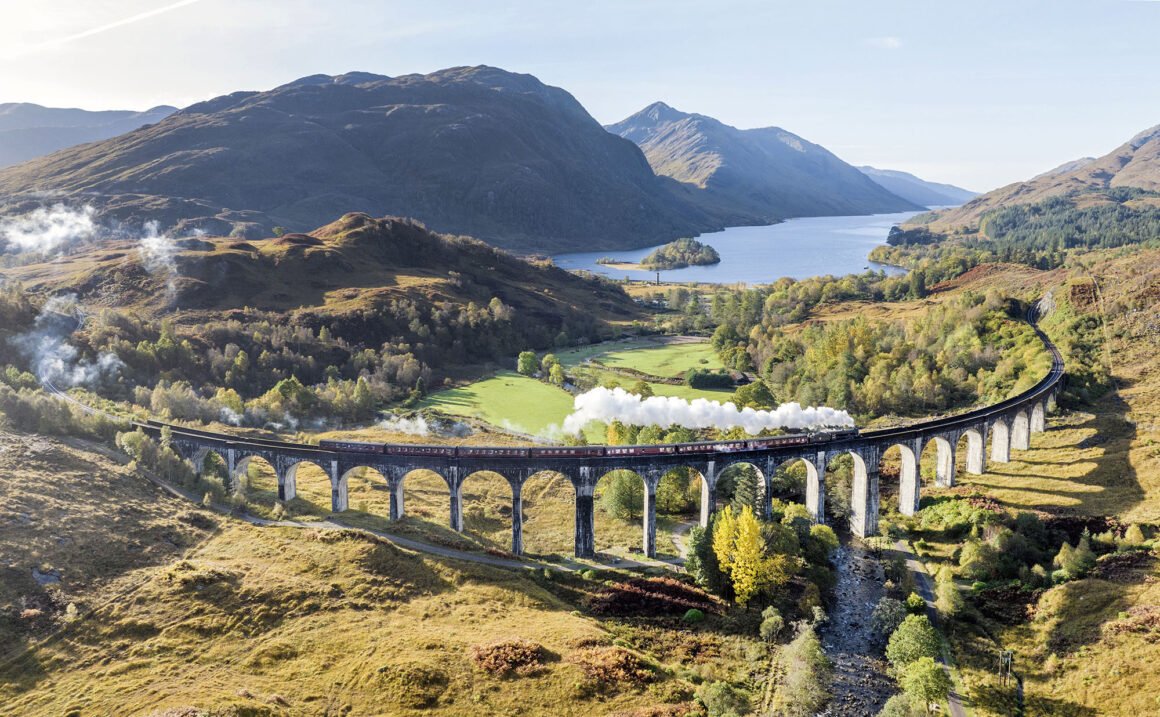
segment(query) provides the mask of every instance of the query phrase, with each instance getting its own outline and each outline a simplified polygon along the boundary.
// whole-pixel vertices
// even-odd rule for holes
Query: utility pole
[[[999,652],[998,667],[998,673],[1001,686],[1006,686],[1013,677],[1013,650],[1002,650]]]

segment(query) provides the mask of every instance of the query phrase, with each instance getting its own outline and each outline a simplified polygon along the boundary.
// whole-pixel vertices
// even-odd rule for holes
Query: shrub
[[[714,605],[711,597],[701,589],[672,578],[655,577],[651,578],[635,578],[622,582],[612,583],[588,600],[589,610],[597,615],[620,616],[652,616],[681,615],[693,608],[707,613],[713,611]]]
[[[928,713],[925,707],[917,704],[908,694],[896,694],[889,699],[878,714],[877,717],[925,717]]]
[[[925,611],[926,605],[926,600],[916,593],[912,592],[906,597],[905,606],[907,611],[912,614],[921,614]]]
[[[1145,537],[1142,530],[1138,524],[1131,524],[1125,532],[1122,541],[1124,544],[1131,545],[1139,545],[1145,542]]]
[[[522,676],[533,674],[542,668],[546,655],[544,648],[538,643],[521,638],[515,639],[503,640],[484,645],[476,645],[471,648],[471,660],[476,667],[487,673],[502,676],[508,676],[514,674]]]
[[[686,611],[682,618],[683,622],[690,625],[697,624],[704,621],[705,615],[701,609],[691,608]]]
[[[728,682],[719,681],[706,684],[697,690],[696,696],[699,702],[704,706],[709,717],[723,717],[727,715],[741,715],[750,713],[750,703],[748,695]]]
[[[783,677],[774,699],[774,714],[784,715],[788,717],[805,717],[816,714],[829,697],[827,686],[830,677],[831,665],[824,652],[813,627],[807,623],[798,623],[799,632],[793,641],[783,649],[778,659],[783,672]]]
[[[629,650],[619,647],[593,647],[579,650],[570,657],[570,661],[577,665],[588,679],[598,687],[606,689],[624,685],[638,687],[643,686],[655,679],[655,675],[642,660]]]
[[[760,625],[759,632],[760,637],[767,642],[772,641],[777,637],[784,627],[784,619],[778,610],[775,607],[771,606],[765,609],[762,614],[762,621]]]

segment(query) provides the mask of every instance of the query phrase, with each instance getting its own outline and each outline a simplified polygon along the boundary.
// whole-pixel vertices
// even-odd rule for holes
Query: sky
[[[1160,123],[1160,0],[876,0],[783,2],[772,0],[606,0],[518,2],[461,0],[0,0],[0,100],[92,109],[143,109],[160,104],[184,105],[234,91],[267,89],[305,75],[359,70],[394,76],[483,63],[533,75],[568,90],[602,123],[614,122],[657,100],[743,128],[776,125],[823,145],[850,163],[898,169],[981,192],[1031,176],[1073,158],[1107,153],[1143,129]]]

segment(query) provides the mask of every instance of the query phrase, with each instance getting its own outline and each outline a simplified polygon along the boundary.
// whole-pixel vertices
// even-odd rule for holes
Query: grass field
[[[681,377],[689,370],[695,368],[717,369],[724,368],[712,346],[707,343],[672,343],[661,347],[607,352],[594,357],[602,364],[615,368],[624,368],[637,370],[654,376],[669,377]]]
[[[567,392],[544,382],[508,370],[469,385],[433,393],[420,404],[421,408],[435,409],[451,415],[477,418],[501,429],[539,436],[557,437],[555,430],[572,411],[573,397]],[[678,376],[694,366],[720,368],[709,344],[696,342],[662,343],[654,340],[632,339],[575,349],[557,354],[573,373],[583,373],[600,384],[615,382],[627,386],[635,383],[635,379],[593,366],[580,364],[587,358],[596,358],[610,366],[633,369],[657,376]],[[682,385],[651,383],[654,394],[662,396],[676,396],[690,400],[700,398],[722,401],[730,400],[731,392],[726,390],[701,390]],[[589,442],[604,442],[604,429],[598,425],[584,429]]]

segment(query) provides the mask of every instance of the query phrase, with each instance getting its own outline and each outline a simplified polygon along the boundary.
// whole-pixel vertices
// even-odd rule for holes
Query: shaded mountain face
[[[159,121],[176,111],[176,107],[160,106],[141,112],[129,111],[91,111],[63,108],[50,108],[28,103],[0,103],[0,167],[10,166],[79,144],[107,139]]]
[[[953,185],[927,181],[907,172],[874,168],[869,166],[860,166],[858,169],[890,192],[907,200],[925,207],[948,206],[960,205],[978,194]]]
[[[1014,183],[981,195],[957,208],[936,212],[921,219],[931,228],[939,231],[959,227],[975,227],[983,213],[1003,206],[1036,203],[1053,197],[1095,195],[1116,188],[1136,188],[1160,192],[1160,124],[1140,133],[1124,144],[1102,157],[1078,159],[1026,181]]]
[[[656,173],[687,185],[690,197],[707,211],[733,217],[732,223],[763,224],[790,217],[884,213],[920,209],[919,205],[895,195],[822,147],[777,127],[740,130],[710,117],[682,112],[659,101],[607,129],[639,145]]]
[[[532,251],[641,246],[720,227],[720,222],[679,198],[664,180],[656,178],[637,146],[605,131],[570,94],[533,78],[485,66],[392,78],[365,73],[306,77],[266,92],[238,92],[187,107],[155,125],[105,141],[70,149],[0,172],[0,190],[9,211],[26,209],[35,192],[51,191],[96,204],[103,218],[136,223],[153,219],[166,226],[251,237],[268,235],[276,226],[304,232],[348,211],[415,217],[436,231],[473,235],[504,247]]]

